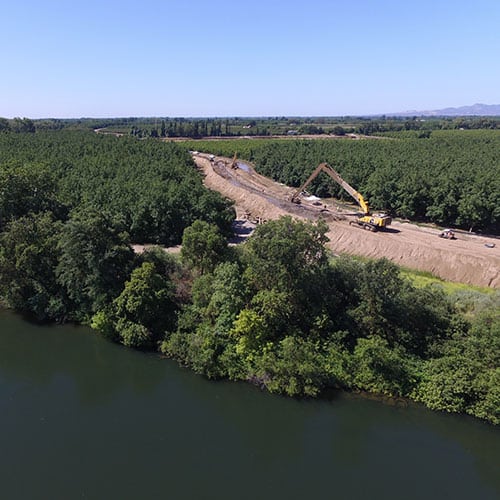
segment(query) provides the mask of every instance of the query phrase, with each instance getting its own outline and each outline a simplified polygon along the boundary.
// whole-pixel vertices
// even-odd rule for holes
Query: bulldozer
[[[388,215],[384,213],[373,214],[371,213],[367,202],[362,195],[346,182],[342,178],[329,164],[324,162],[319,164],[309,177],[292,195],[290,199],[291,202],[301,204],[300,195],[315,178],[322,172],[326,173],[346,191],[348,192],[353,199],[357,202],[361,209],[363,214],[357,219],[349,222],[352,225],[356,225],[361,228],[373,231],[384,229],[391,224],[392,218]]]

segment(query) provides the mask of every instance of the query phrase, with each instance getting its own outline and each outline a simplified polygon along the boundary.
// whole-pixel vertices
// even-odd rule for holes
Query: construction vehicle
[[[350,221],[350,225],[357,225],[362,228],[372,231],[376,231],[385,228],[391,224],[392,218],[388,215],[384,213],[375,214],[371,214],[367,203],[363,196],[345,181],[342,178],[331,166],[326,163],[320,163],[300,188],[296,190],[289,200],[294,203],[301,203],[300,199],[300,195],[306,188],[322,171],[326,173],[346,191],[351,195],[361,208],[363,215],[354,221]]]
[[[457,238],[456,237],[454,231],[450,229],[444,229],[439,235],[440,238],[449,239],[453,240]]]
[[[251,212],[247,211],[242,215],[243,220],[245,220],[251,223],[256,225],[260,225],[266,223],[267,221],[268,220],[260,216],[254,216]]]
[[[238,167],[238,163],[237,152],[235,152],[232,160],[230,166],[233,169],[237,169]]]

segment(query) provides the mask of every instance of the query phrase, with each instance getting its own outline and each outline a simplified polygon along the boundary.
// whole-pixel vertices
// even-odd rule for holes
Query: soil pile
[[[394,220],[388,231],[373,233],[348,224],[355,216],[355,208],[338,204],[332,200],[310,201],[305,200],[299,205],[288,202],[295,189],[284,186],[258,174],[246,163],[231,169],[231,160],[226,158],[215,158],[211,161],[208,155],[197,154],[193,157],[197,165],[204,173],[206,186],[235,201],[235,206],[238,219],[262,221],[278,218],[283,215],[291,215],[298,218],[315,220],[321,217],[328,223],[330,229],[328,246],[336,254],[346,253],[355,255],[380,258],[385,257],[400,265],[416,269],[428,271],[446,280],[496,288],[500,287],[500,239],[459,232],[456,240],[439,239],[440,230]]]

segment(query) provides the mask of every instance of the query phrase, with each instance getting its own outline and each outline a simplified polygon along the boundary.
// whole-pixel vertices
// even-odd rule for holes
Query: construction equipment
[[[235,152],[231,163],[230,166],[233,169],[237,169],[238,167],[238,163],[237,152]]]
[[[266,223],[267,221],[268,220],[260,216],[254,216],[251,212],[247,211],[243,214],[243,220],[245,220],[251,223],[256,225],[260,225]]]
[[[371,214],[367,203],[363,196],[345,181],[342,178],[331,166],[326,163],[320,163],[304,183],[291,197],[290,201],[294,203],[301,203],[300,199],[300,195],[306,188],[322,171],[327,174],[355,199],[364,214],[355,221],[350,221],[350,225],[356,225],[368,230],[375,231],[385,228],[391,224],[392,218],[388,215],[383,213],[375,214]]]
[[[440,238],[448,239],[452,240],[456,239],[456,237],[454,231],[450,229],[444,229],[439,235]]]

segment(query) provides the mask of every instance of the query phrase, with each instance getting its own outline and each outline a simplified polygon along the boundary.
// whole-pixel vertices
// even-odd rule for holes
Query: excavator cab
[[[351,225],[355,224],[369,230],[374,231],[387,228],[392,222],[392,218],[388,214],[382,213],[374,214],[365,215],[360,217],[355,221],[350,222]]]

